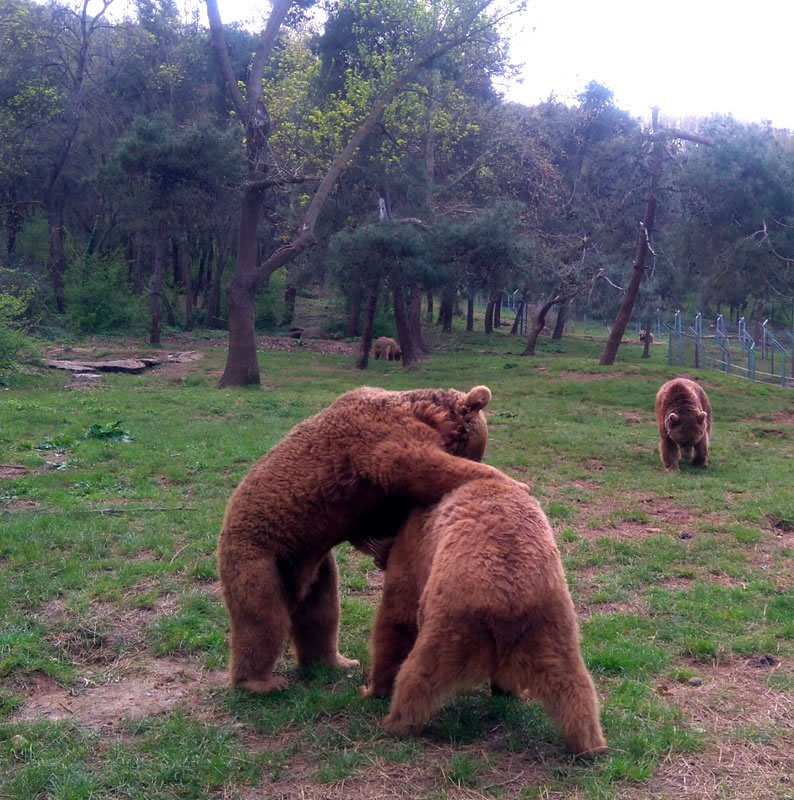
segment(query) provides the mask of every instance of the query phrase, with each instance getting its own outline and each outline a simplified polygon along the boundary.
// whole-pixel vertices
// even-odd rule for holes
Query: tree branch
[[[261,96],[263,75],[268,61],[271,55],[282,24],[288,13],[292,4],[292,0],[275,0],[265,28],[260,38],[255,52],[247,82],[249,109],[249,114],[253,109],[254,105]],[[215,4],[218,0],[207,0],[209,6],[210,1]]]
[[[212,46],[215,51],[221,70],[237,113],[244,121],[247,114],[247,105],[239,88],[233,69],[224,35],[224,31],[218,7],[217,0],[206,0],[207,12],[210,25],[211,41]]]

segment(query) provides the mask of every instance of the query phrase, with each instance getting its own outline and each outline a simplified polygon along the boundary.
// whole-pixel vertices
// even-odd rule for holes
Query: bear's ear
[[[492,394],[490,390],[487,386],[481,385],[475,387],[466,394],[465,399],[465,403],[471,411],[478,411],[487,406],[492,398]]]
[[[707,414],[706,412],[701,410],[697,414],[699,421],[703,422],[706,418]]]
[[[668,422],[671,427],[675,427],[679,422],[679,416],[676,412],[671,412],[668,417]]]

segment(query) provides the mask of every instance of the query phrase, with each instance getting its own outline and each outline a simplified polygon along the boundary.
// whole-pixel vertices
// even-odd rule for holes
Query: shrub
[[[28,309],[28,304],[26,299],[6,293],[0,293],[0,371],[6,370],[18,363],[24,352],[30,348],[30,342],[21,329],[21,322],[24,318]]]
[[[147,323],[146,297],[134,295],[127,279],[125,267],[120,260],[95,256],[90,256],[81,264],[69,269],[66,282],[67,326],[78,333],[100,333],[117,331],[144,330]]]

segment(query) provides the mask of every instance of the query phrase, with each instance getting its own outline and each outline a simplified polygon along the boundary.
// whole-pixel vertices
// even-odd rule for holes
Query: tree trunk
[[[650,238],[653,228],[657,204],[658,189],[662,173],[664,144],[658,131],[658,109],[654,107],[652,121],[653,139],[651,153],[651,179],[644,220],[641,229],[630,282],[627,288],[600,361],[600,365],[610,365],[614,362],[637,297],[644,274],[646,260],[650,247]]]
[[[65,236],[64,227],[64,200],[56,190],[52,191],[47,207],[48,232],[49,244],[49,269],[57,314],[65,314],[65,295],[64,280],[65,270],[64,247]]]
[[[431,324],[433,317],[433,294],[432,289],[428,289],[426,294],[427,300],[426,321]]]
[[[521,326],[521,322],[527,300],[528,293],[525,289],[522,294],[513,325],[510,334],[513,335],[517,335]]]
[[[193,327],[193,298],[192,275],[192,261],[187,246],[180,247],[180,260],[183,286],[185,295],[185,331],[192,331]]]
[[[346,322],[345,335],[348,339],[361,334],[360,322],[361,312],[361,307],[363,291],[361,287],[357,287],[354,291],[351,299]]]
[[[150,344],[159,344],[161,337],[161,307],[163,264],[165,256],[166,238],[162,232],[158,231],[155,237],[154,250],[154,267],[150,293],[151,322],[150,337]]]
[[[22,216],[17,205],[12,202],[7,206],[6,215],[6,232],[7,236],[6,245],[6,266],[11,269],[16,253],[16,239],[22,225]]]
[[[424,339],[422,332],[421,303],[423,294],[421,284],[415,283],[412,288],[411,292],[410,311],[409,320],[412,339],[416,344],[417,349],[425,354],[429,354],[431,351]]]
[[[288,284],[285,288],[284,293],[284,302],[285,306],[284,315],[281,322],[281,327],[290,327],[294,324],[296,296],[297,292],[296,287]]]
[[[361,369],[367,369],[369,354],[372,343],[374,321],[376,313],[379,296],[380,280],[376,279],[370,291],[361,337],[360,344],[359,355],[356,362],[356,368]]]
[[[467,332],[473,332],[474,328],[474,296],[472,292],[467,295],[467,306],[466,329]]]
[[[453,285],[443,288],[439,305],[439,313],[438,324],[441,324],[443,332],[449,333],[452,329],[452,322],[456,290]]]
[[[493,327],[497,329],[501,327],[501,312],[504,294],[501,291],[498,296],[494,300],[493,323]]]
[[[243,191],[238,239],[236,268],[230,284],[228,301],[229,347],[225,369],[218,387],[258,385],[260,381],[256,350],[254,322],[255,318],[255,299],[257,287],[257,230],[262,207],[263,191],[247,185]]]
[[[417,360],[415,345],[411,333],[410,324],[407,311],[403,285],[400,277],[392,275],[392,290],[395,321],[402,357],[403,367],[411,367]]]
[[[177,322],[172,305],[165,287],[161,285],[161,291],[162,305],[165,312],[166,320],[169,327],[173,328],[177,328]]]
[[[493,330],[493,324],[495,300],[493,297],[489,297],[487,302],[484,323],[484,332],[487,334],[491,334]]]
[[[652,322],[653,319],[652,312],[649,311],[647,320],[646,320],[644,345],[642,358],[649,359],[650,357],[650,346]],[[696,358],[699,358],[697,343],[695,349]]]
[[[256,356],[255,327],[255,288],[241,282],[242,277],[235,275],[229,287],[228,299],[229,309],[229,350],[225,370],[218,387],[233,386],[243,386],[259,384],[259,371]]]
[[[555,296],[543,305],[537,315],[532,329],[530,333],[526,347],[521,355],[527,355],[534,356],[536,347],[537,339],[545,326],[545,322],[548,311],[555,305],[567,301],[566,297]]]
[[[222,248],[219,244],[216,256],[216,262],[215,269],[210,289],[208,302],[207,325],[212,328],[221,329],[226,327],[225,322],[221,317],[221,308],[222,278],[228,256],[228,252],[226,248]]]
[[[199,296],[204,288],[206,279],[205,272],[208,260],[208,249],[202,245],[199,258],[199,267],[197,279],[193,285],[193,303],[194,307],[199,307]]]
[[[566,324],[569,307],[569,301],[566,300],[559,305],[555,327],[552,337],[553,340],[561,340],[563,335],[565,323]]]
[[[134,256],[132,282],[134,294],[139,296],[143,294],[144,290],[144,283],[143,279],[144,269],[144,263],[146,252],[146,239],[143,233],[139,232],[134,235],[133,245],[134,247]]]

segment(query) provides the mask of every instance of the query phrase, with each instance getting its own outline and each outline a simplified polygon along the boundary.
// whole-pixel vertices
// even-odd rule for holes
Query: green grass
[[[349,358],[308,353],[260,351],[263,389],[214,389],[225,351],[198,337],[182,348],[205,352],[187,376],[156,370],[140,376],[107,375],[92,392],[65,390],[69,377],[52,372],[13,373],[0,397],[0,463],[27,467],[29,473],[0,481],[0,798],[232,798],[259,783],[258,795],[319,797],[338,786],[355,800],[357,787],[389,782],[410,797],[443,797],[462,790],[495,797],[617,797],[660,776],[671,759],[684,756],[695,771],[701,752],[744,744],[794,746],[784,725],[739,724],[730,740],[689,720],[687,707],[655,689],[666,682],[693,692],[686,682],[710,670],[764,655],[775,657],[776,669],[749,668],[759,692],[794,693],[794,648],[792,431],[774,415],[794,407],[794,392],[701,373],[715,411],[712,467],[665,475],[657,453],[652,401],[659,385],[673,375],[657,347],[650,362],[640,359],[641,348],[625,346],[615,368],[598,367],[599,341],[541,341],[536,359],[515,356],[522,343],[500,333],[439,339],[434,356],[410,371],[376,362],[362,375]],[[396,739],[379,729],[388,703],[359,698],[362,670],[298,672],[289,653],[278,667],[290,677],[290,689],[274,697],[255,697],[210,684],[177,683],[192,700],[171,711],[96,729],[82,722],[20,721],[17,714],[30,694],[60,687],[79,694],[131,680],[156,659],[173,659],[195,676],[225,668],[228,624],[217,586],[214,552],[226,500],[250,466],[299,422],[360,383],[390,388],[491,386],[489,462],[531,484],[555,527],[574,599],[582,613],[582,650],[598,687],[610,752],[589,765],[569,759],[542,709],[491,695],[486,686],[450,699],[419,739]],[[341,651],[368,664],[367,643],[377,597],[374,563],[344,545],[336,550],[342,582]]]

